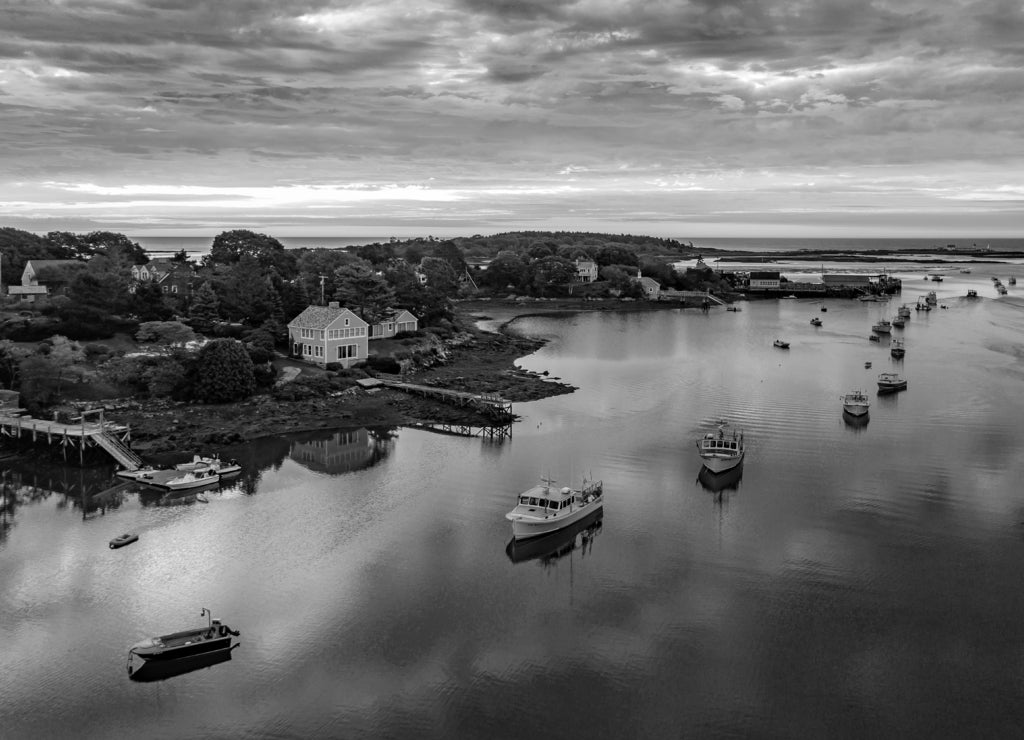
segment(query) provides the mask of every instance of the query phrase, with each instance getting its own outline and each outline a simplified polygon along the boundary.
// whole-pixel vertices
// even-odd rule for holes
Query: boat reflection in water
[[[207,653],[170,660],[152,661],[138,660],[139,667],[129,666],[129,676],[132,681],[143,682],[161,681],[205,668],[211,667],[231,660],[233,648],[239,647],[237,643],[232,647]]]
[[[707,490],[713,493],[718,493],[725,490],[734,490],[738,489],[743,473],[743,462],[741,461],[737,466],[725,471],[721,473],[715,473],[703,466],[698,475],[698,482]]]
[[[592,546],[594,539],[602,528],[603,509],[600,509],[565,528],[550,534],[528,539],[510,540],[506,548],[506,554],[513,563],[520,563],[532,560],[539,560],[543,566],[553,565],[560,559],[578,549],[585,555]]]
[[[845,425],[849,428],[860,431],[867,427],[871,417],[868,414],[856,415],[850,413],[844,409],[842,415]]]

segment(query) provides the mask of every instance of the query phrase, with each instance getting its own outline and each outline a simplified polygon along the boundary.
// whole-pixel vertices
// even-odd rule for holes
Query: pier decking
[[[102,410],[87,411],[75,419],[79,423],[69,423],[39,419],[23,415],[16,410],[4,409],[0,413],[0,436],[24,440],[30,435],[33,442],[42,441],[60,445],[65,461],[68,456],[68,450],[78,447],[79,463],[84,462],[85,450],[95,447],[102,448],[121,465],[130,470],[138,469],[142,464],[141,458],[127,446],[131,436],[129,427],[104,421]],[[87,419],[90,415],[94,417],[94,422]]]
[[[494,394],[479,394],[459,391],[427,385],[421,385],[392,380],[381,379],[381,383],[387,387],[394,388],[418,395],[435,398],[459,406],[470,406],[499,421],[506,422],[512,418],[512,406],[510,401]]]

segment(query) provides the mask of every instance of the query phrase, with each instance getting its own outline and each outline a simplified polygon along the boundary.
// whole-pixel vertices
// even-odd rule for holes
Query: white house
[[[331,302],[327,307],[310,306],[288,323],[289,339],[293,355],[305,361],[323,366],[329,363],[337,363],[347,368],[358,362],[367,360],[368,354],[368,324],[349,309],[340,308],[338,302]]]
[[[658,301],[660,296],[661,286],[657,281],[649,277],[640,277],[639,282],[647,300]]]
[[[54,269],[66,268],[75,269],[84,267],[85,263],[77,260],[37,260],[28,260],[25,266],[21,280],[21,285],[10,285],[7,293],[12,296],[20,296],[23,301],[33,302],[37,296],[47,296],[51,291],[53,284],[49,282],[41,283],[39,277],[39,273],[49,268]]]
[[[576,275],[576,282],[592,283],[598,279],[598,268],[596,262],[589,260],[575,259]]]
[[[370,327],[369,339],[373,340],[393,337],[399,333],[408,331],[412,332],[418,330],[418,318],[406,310],[397,310],[393,309],[384,320]]]

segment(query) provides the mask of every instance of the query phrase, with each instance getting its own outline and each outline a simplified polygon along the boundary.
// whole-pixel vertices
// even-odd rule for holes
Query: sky
[[[111,230],[133,235],[205,236],[240,227],[278,236],[454,236],[537,229],[643,234],[670,237],[1021,237],[1024,229],[1024,2],[1020,0],[445,0],[346,2],[338,0],[4,0],[0,16],[0,224],[35,232]]]

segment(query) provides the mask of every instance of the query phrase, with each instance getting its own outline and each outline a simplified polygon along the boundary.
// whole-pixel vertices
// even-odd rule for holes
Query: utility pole
[[[321,306],[325,306],[325,293],[324,295],[325,287],[325,276],[321,274],[320,276],[321,298]]]

